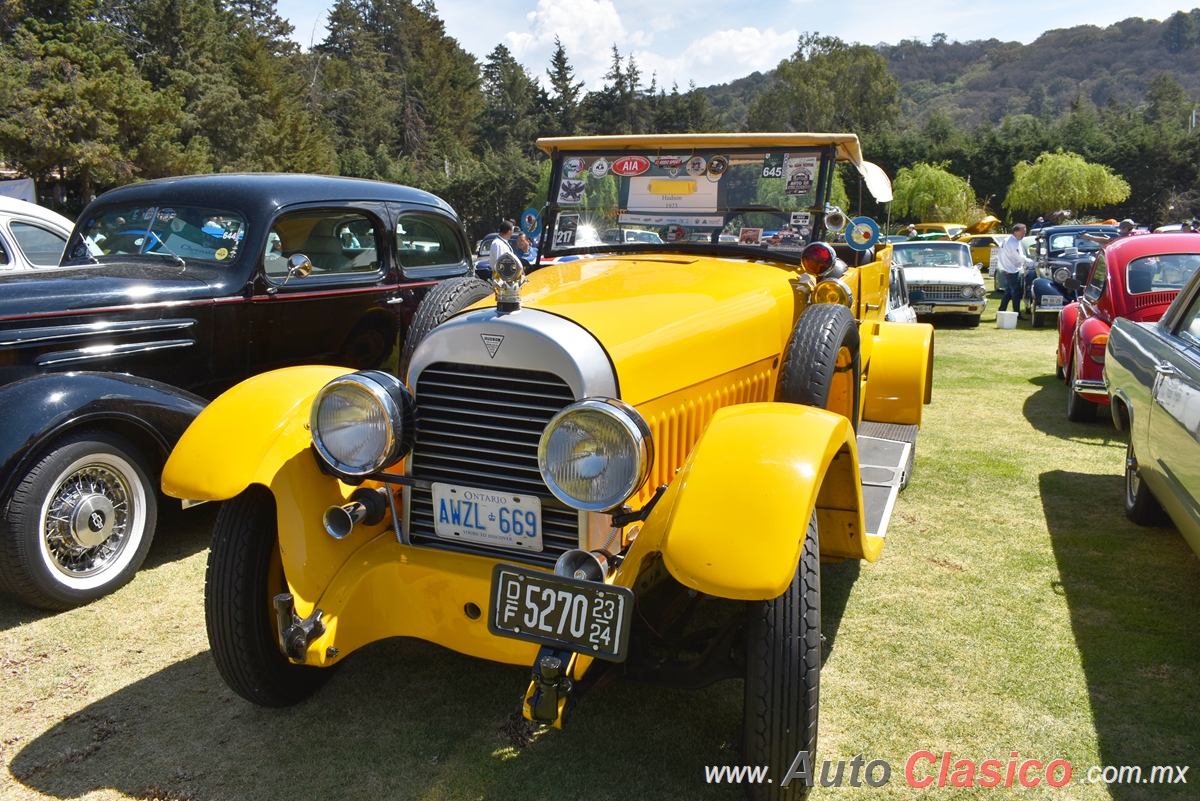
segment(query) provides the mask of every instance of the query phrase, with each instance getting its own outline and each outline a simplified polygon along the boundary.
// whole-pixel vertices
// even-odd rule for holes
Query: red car
[[[1067,416],[1070,421],[1085,422],[1095,419],[1097,405],[1110,403],[1103,375],[1105,352],[1110,328],[1116,318],[1126,318],[1134,322],[1156,323],[1200,264],[1200,235],[1193,233],[1164,233],[1118,239],[1107,245],[1095,261],[1086,287],[1080,287],[1081,299],[1065,307],[1060,316],[1056,373],[1068,386]]]

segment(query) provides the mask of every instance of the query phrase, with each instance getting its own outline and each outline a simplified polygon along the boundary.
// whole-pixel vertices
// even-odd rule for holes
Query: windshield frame
[[[798,263],[804,245],[813,241],[823,241],[826,233],[824,218],[838,155],[837,144],[724,146],[699,143],[695,146],[685,145],[651,148],[623,147],[553,151],[549,190],[539,242],[539,255],[550,259],[599,253],[662,253],[717,254]],[[793,228],[790,215],[798,211],[767,207],[731,209],[718,206],[716,211],[683,210],[679,213],[652,211],[631,211],[620,207],[619,198],[628,196],[629,180],[623,181],[617,205],[600,211],[558,202],[566,164],[571,159],[580,158],[592,163],[600,157],[613,162],[626,157],[641,157],[654,166],[661,157],[682,157],[682,165],[677,165],[681,179],[688,179],[687,165],[699,156],[707,162],[716,157],[723,157],[727,167],[734,158],[748,164],[746,157],[755,155],[760,162],[767,152],[816,158],[812,205],[807,208],[809,233],[806,237],[791,236],[786,243],[764,241],[765,234],[755,244],[727,241],[729,224],[739,216],[750,214],[771,214],[779,220],[778,227],[759,231],[776,233]],[[581,217],[589,211],[594,213],[595,224],[584,223],[596,231],[596,244],[572,247],[554,246],[560,218],[576,215]],[[650,230],[664,240],[661,244],[640,241],[602,242],[603,232],[614,228],[625,230]],[[685,234],[681,240],[671,241],[661,233],[676,224],[669,221],[674,218],[713,218],[722,217],[720,226],[698,225],[684,226]],[[620,223],[615,215],[660,217],[663,224],[654,228],[638,222]],[[710,232],[710,242],[693,241],[696,227]],[[727,184],[718,186],[719,194],[727,190]],[[785,251],[771,245],[789,247]]]

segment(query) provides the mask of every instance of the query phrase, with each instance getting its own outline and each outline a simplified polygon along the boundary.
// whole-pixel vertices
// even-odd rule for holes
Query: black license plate
[[[627,654],[630,624],[634,600],[633,592],[628,588],[565,577],[508,564],[496,564],[493,573],[488,627],[493,634],[534,642],[611,661],[624,661]]]

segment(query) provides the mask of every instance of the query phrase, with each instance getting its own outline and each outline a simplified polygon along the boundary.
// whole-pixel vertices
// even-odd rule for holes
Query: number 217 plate
[[[493,634],[530,641],[611,661],[622,661],[626,658],[634,596],[629,588],[565,577],[508,564],[497,564],[493,571],[488,627]]]

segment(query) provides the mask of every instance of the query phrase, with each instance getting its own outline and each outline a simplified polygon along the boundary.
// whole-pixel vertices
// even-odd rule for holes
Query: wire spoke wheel
[[[130,476],[134,474],[133,466],[112,454],[97,454],[82,458],[68,466],[56,480],[54,489],[43,503],[39,521],[42,550],[48,566],[71,578],[82,578],[96,575],[117,562],[130,540],[129,531],[144,525],[144,497],[135,497],[145,492],[140,485],[131,486]]]

